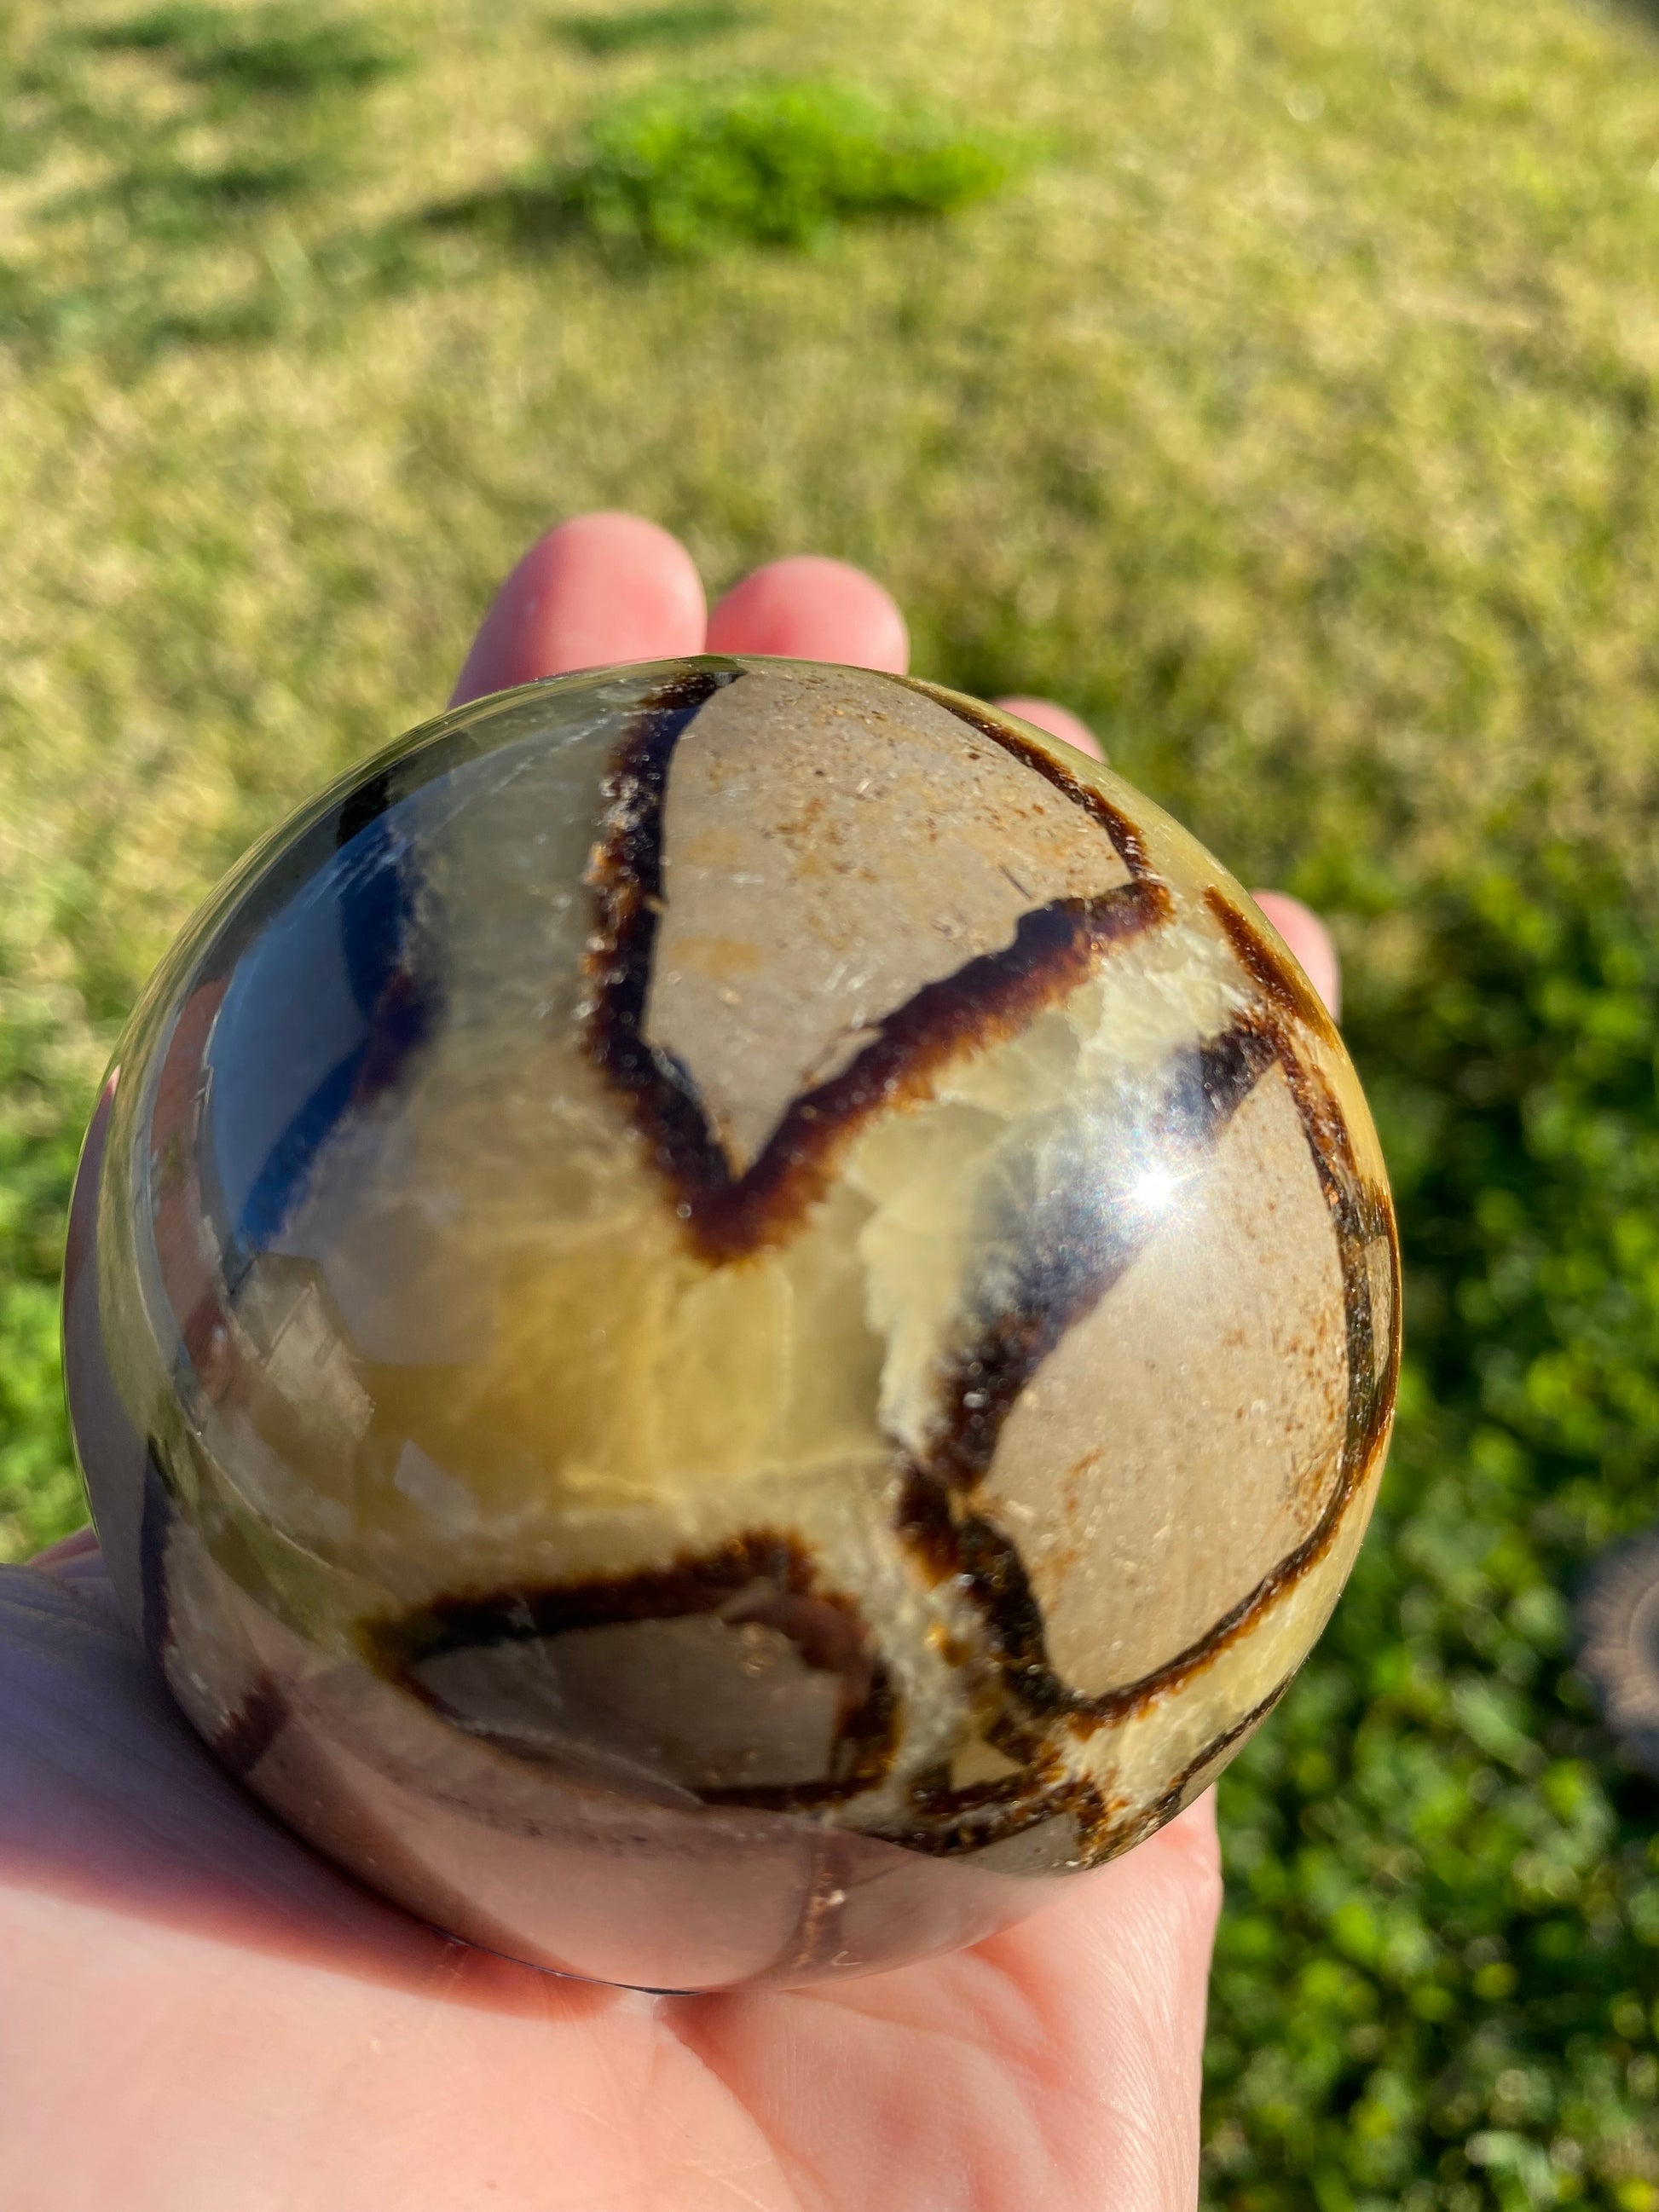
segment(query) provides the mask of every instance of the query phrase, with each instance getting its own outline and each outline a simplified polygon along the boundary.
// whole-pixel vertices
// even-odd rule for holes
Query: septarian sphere
[[[992,710],[921,683],[815,665],[708,659],[535,684],[444,716],[346,778],[257,850],[191,926],[136,1014],[84,1169],[66,1327],[76,1438],[114,1576],[182,1707],[223,1761],[314,1844],[423,1917],[490,1948],[581,1975],[665,1989],[786,1984],[872,1968],[975,1940],[1147,1834],[1202,1790],[1273,1704],[1327,1619],[1361,1536],[1382,1466],[1396,1369],[1397,1252],[1377,1142],[1337,1035],[1286,951],[1237,884],[1162,812],[1098,766]]]

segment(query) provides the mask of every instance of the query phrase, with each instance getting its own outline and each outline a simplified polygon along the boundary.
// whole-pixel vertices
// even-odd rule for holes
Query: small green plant
[[[858,89],[831,82],[803,81],[748,85],[734,90],[674,86],[625,100],[601,113],[589,127],[584,159],[551,184],[551,195],[599,238],[672,255],[697,255],[744,243],[811,247],[838,224],[883,215],[941,215],[997,190],[1011,173],[1011,149],[920,109],[890,106]]]
[[[735,30],[756,20],[754,11],[727,0],[685,0],[685,4],[648,7],[615,15],[583,14],[558,19],[552,27],[559,37],[593,57],[605,57],[643,47],[695,45]]]

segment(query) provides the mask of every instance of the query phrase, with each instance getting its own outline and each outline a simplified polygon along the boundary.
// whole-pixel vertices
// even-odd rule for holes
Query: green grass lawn
[[[1231,1883],[1212,2018],[1208,2190],[1229,2212],[1484,2212],[1566,2203],[1659,2210],[1659,1789],[1622,1771],[1570,1665],[1572,1579],[1597,1545],[1659,1516],[1659,960],[1650,950],[1659,768],[1659,19],[1566,0],[782,0],[565,10],[530,4],[95,8],[77,0],[13,0],[0,19],[0,1558],[19,1556],[79,1518],[57,1380],[56,1273],[76,1134],[121,1017],[171,932],[239,849],[327,774],[437,707],[501,571],[550,519],[592,505],[634,506],[684,534],[714,589],[777,552],[819,548],[869,564],[904,602],[922,672],[974,690],[1050,691],[1095,719],[1115,759],[1254,881],[1281,881],[1330,908],[1351,963],[1355,1047],[1377,1097],[1407,1234],[1409,1358],[1395,1468],[1349,1599],[1292,1698],[1223,1787]]]

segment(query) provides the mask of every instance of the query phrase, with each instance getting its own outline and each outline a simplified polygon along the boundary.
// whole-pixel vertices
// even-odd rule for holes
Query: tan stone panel
[[[1390,1238],[1379,1235],[1370,1239],[1365,1245],[1365,1264],[1369,1288],[1375,1380],[1380,1384],[1387,1370],[1391,1352],[1395,1322],[1395,1254]]]
[[[1172,1198],[1168,1222],[1101,1302],[1060,1340],[1009,1417],[978,1503],[1018,1546],[1043,1615],[1050,1662],[1064,1681],[1092,1696],[1138,1681],[1198,1641],[1316,1527],[1339,1479],[1348,1382],[1342,1275],[1335,1232],[1285,1075],[1272,1067],[1231,1118],[1215,1148],[1191,1158]]]
[[[799,669],[750,673],[714,696],[690,726],[674,752],[664,808],[664,899],[643,1029],[647,1042],[672,1052],[691,1076],[735,1173],[751,1165],[793,1099],[844,1069],[887,1017],[927,984],[1012,943],[1022,915],[1060,898],[1091,898],[1129,882],[1129,872],[1100,822],[1014,757],[934,702],[874,676]]]
[[[760,1620],[729,1620],[709,1614],[605,1623],[556,1636],[461,1648],[418,1663],[413,1672],[442,1709],[474,1733],[526,1756],[554,1755],[603,1773],[614,1767],[696,1790],[814,1784],[831,1780],[843,1685],[838,1672],[809,1665],[788,1638]]]
[[[1159,1807],[1210,1747],[1273,1695],[1316,1641],[1341,1590],[1368,1523],[1381,1476],[1382,1439],[1368,1479],[1346,1503],[1330,1541],[1301,1577],[1278,1589],[1239,1632],[1174,1687],[1152,1694],[1119,1723],[1089,1733],[1076,1746],[1072,1771],[1091,1778],[1109,1801],[1121,1804],[1131,1820]]]

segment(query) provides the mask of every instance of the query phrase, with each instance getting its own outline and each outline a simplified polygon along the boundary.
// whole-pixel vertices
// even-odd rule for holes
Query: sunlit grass
[[[1641,1480],[1608,1462],[1603,1519],[1562,1517],[1561,1453],[1498,1389],[1513,1329],[1581,1331],[1538,1387],[1640,1394],[1644,1197],[1592,1203],[1601,1135],[1643,1158],[1646,1036],[1583,1076],[1571,1160],[1538,1150],[1525,1056],[1559,1049],[1561,989],[1659,1002],[1628,927],[1609,951],[1534,855],[1544,831],[1607,851],[1618,884],[1651,889],[1659,736],[1658,45],[1649,17],[1560,1],[1401,0],[1385,10],[1318,0],[1049,0],[1024,9],[951,0],[611,10],[575,19],[544,6],[122,9],[76,0],[6,13],[0,171],[0,1555],[29,1549],[77,1514],[56,1381],[55,1271],[76,1135],[125,1009],[172,933],[221,867],[326,774],[437,708],[498,575],[547,521],[586,506],[635,506],[684,534],[715,589],[761,558],[813,546],[870,564],[902,599],[924,672],[980,690],[1051,691],[1096,719],[1115,757],[1253,880],[1281,880],[1330,907],[1352,963],[1357,1027],[1420,1223],[1486,1206],[1487,1248],[1425,1255],[1407,1293],[1418,1343],[1393,1504],[1334,1635],[1231,1790],[1233,1905],[1216,2013],[1211,2187],[1228,2212],[1510,2212],[1547,2185],[1622,2212],[1659,2189],[1651,1995],[1659,1898],[1644,1855],[1659,1814],[1571,1701],[1565,1606],[1548,1596],[1589,1530],[1639,1510]],[[939,220],[815,225],[811,254],[744,236],[692,258],[616,251],[533,194],[590,161],[604,118],[647,111],[667,81],[708,113],[738,84],[850,84],[890,112],[943,112],[969,143],[1042,149],[1000,191]],[[1528,1253],[1569,1199],[1595,1289],[1527,1291]],[[1457,1071],[1513,1000],[1515,1048],[1486,1112]],[[1510,1200],[1488,1200],[1471,1159],[1499,1125]],[[1555,1745],[1535,1775],[1502,1764],[1527,1731]],[[1459,1399],[1457,1363],[1498,1394]],[[1540,980],[1537,932],[1566,949]]]

